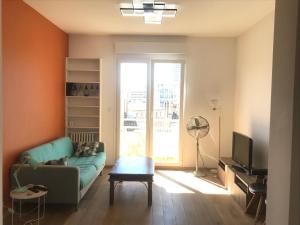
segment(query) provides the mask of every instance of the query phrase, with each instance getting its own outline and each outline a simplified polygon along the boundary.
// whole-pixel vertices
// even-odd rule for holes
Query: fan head
[[[209,132],[209,128],[210,129],[208,121],[204,118],[200,116],[196,116],[189,119],[186,125],[186,127],[188,134],[197,139],[205,137]]]

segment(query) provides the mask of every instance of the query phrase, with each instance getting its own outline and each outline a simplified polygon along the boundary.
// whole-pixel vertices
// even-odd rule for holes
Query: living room
[[[95,108],[87,110],[89,116],[88,123],[99,121],[97,141],[104,142],[105,164],[97,165],[97,173],[102,173],[89,183],[78,201],[77,210],[65,204],[46,204],[45,218],[39,224],[254,224],[258,204],[252,213],[245,213],[226,188],[219,185],[216,172],[221,158],[232,158],[233,131],[247,136],[253,141],[252,158],[253,168],[268,169],[266,198],[257,222],[263,224],[266,217],[266,224],[299,224],[299,194],[295,191],[299,185],[299,153],[295,150],[298,145],[297,105],[297,84],[294,80],[296,49],[297,12],[290,10],[296,1],[291,0],[286,4],[270,0],[260,1],[164,1],[177,11],[174,18],[162,17],[161,24],[145,24],[143,16],[122,16],[122,8],[140,1],[74,1],[2,0],[3,80],[3,206],[4,224],[11,224],[11,217],[14,213],[11,203],[10,193],[14,185],[14,179],[10,174],[13,166],[24,152],[47,143],[52,146],[62,144],[53,140],[69,135],[74,140],[70,131],[82,120],[70,120],[69,112],[73,112],[72,118],[85,111],[70,111],[71,103],[86,104],[76,100],[75,95],[89,95],[88,105],[100,99]],[[119,157],[128,154],[132,156],[144,155],[154,159],[155,167],[152,206],[147,208],[147,191],[140,183],[122,181],[114,187],[115,197],[113,206],[109,206],[109,173]],[[160,86],[174,83],[172,97],[177,101],[171,106],[163,104],[174,126],[168,128],[174,136],[163,136],[156,130],[164,130],[166,125],[154,117],[161,111],[155,110],[157,95],[155,85],[160,82]],[[200,151],[196,149],[196,139],[190,136],[186,125],[197,116],[209,124],[209,130],[204,138],[199,139]],[[95,81],[79,81],[88,85],[76,86],[71,78],[78,78],[84,71],[73,71],[86,63],[93,67],[86,69],[90,77],[97,77]],[[39,165],[35,171],[30,168],[19,170],[19,178],[22,185],[30,184],[21,174],[31,169],[30,180],[44,169]],[[191,176],[199,154],[199,171],[208,168],[208,178]],[[159,65],[173,68],[174,72],[166,81],[159,79],[164,73],[159,72]],[[140,100],[137,105],[121,104],[125,97],[124,93],[131,88],[132,101]],[[52,179],[44,175],[45,181],[33,184],[42,184],[48,187],[47,201],[51,200]],[[67,184],[59,185],[64,179],[63,171],[60,178],[56,175],[55,186],[65,186],[67,192]],[[99,89],[98,94],[85,94],[86,87]],[[171,151],[163,155],[158,149],[172,146]],[[283,34],[291,33],[290,41],[282,41]],[[138,70],[139,77],[128,78]],[[125,70],[129,63],[134,69]],[[138,110],[141,118],[134,117]],[[132,147],[134,153],[125,152]]]

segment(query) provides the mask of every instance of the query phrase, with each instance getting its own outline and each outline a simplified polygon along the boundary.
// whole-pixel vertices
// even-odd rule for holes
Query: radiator
[[[81,132],[69,132],[69,135],[72,141],[76,143],[88,143],[92,142],[99,141],[99,133],[97,132],[85,132],[79,131]]]

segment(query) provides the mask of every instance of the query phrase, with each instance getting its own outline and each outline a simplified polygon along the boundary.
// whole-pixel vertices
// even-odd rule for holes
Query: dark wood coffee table
[[[128,181],[147,182],[148,196],[148,206],[152,206],[152,185],[154,173],[154,163],[152,159],[147,157],[121,157],[116,163],[112,169],[109,174],[110,190],[110,205],[113,205],[114,199],[115,180],[120,182],[124,181]]]

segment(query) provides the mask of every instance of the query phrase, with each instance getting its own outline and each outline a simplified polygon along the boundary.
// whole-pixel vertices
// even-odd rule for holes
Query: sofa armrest
[[[14,178],[13,173],[18,167],[22,167],[21,168],[18,173],[18,178],[21,185],[34,184],[40,184],[44,185],[48,188],[48,192],[46,200],[49,203],[59,203],[74,204],[78,204],[80,200],[80,175],[78,167],[66,166],[40,165],[37,169],[34,169],[28,165],[14,164],[11,168],[11,185],[10,185],[12,189],[17,186]]]

